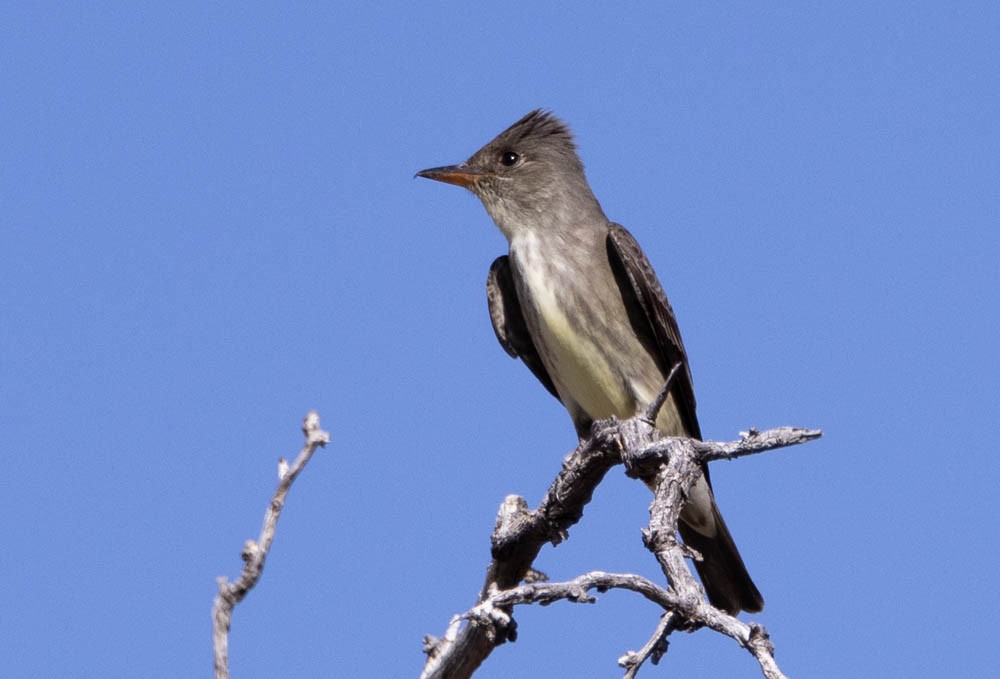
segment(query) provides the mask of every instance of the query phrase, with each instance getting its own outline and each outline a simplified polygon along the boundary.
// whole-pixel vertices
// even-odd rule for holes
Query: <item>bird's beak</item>
[[[452,184],[464,187],[471,190],[484,175],[484,172],[465,164],[456,165],[439,167],[422,170],[416,173],[415,177],[421,177]]]

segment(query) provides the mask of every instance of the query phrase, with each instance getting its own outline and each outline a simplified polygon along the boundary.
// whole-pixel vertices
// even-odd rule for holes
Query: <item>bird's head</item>
[[[552,114],[542,110],[536,110],[529,113],[500,134],[461,164],[427,169],[417,172],[418,176],[465,187],[478,196],[496,224],[509,240],[518,232],[525,229],[545,229],[553,223],[575,223],[573,212],[600,209],[589,187],[569,127]]]

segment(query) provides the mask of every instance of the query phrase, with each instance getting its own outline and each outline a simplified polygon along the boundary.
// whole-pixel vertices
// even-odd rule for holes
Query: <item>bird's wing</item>
[[[554,384],[543,364],[527,328],[517,294],[507,255],[496,258],[490,268],[487,280],[487,296],[491,321],[498,340],[501,345],[510,356],[521,359],[553,396],[559,398]]]
[[[689,435],[697,438],[701,437],[696,411],[696,405],[692,380],[686,354],[674,313],[651,265],[635,239],[623,226],[611,223],[607,240],[607,246],[609,259],[627,308],[641,308],[642,314],[629,314],[634,330],[641,337],[651,338],[661,370],[665,376],[678,361],[684,366],[676,377],[672,391]]]

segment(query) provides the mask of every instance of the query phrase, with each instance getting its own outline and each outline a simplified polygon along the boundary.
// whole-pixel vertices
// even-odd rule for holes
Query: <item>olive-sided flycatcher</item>
[[[465,187],[476,195],[508,241],[510,254],[498,258],[491,267],[487,282],[489,310],[498,341],[511,356],[520,358],[543,384],[566,407],[581,438],[588,435],[593,421],[614,416],[627,419],[652,402],[676,362],[683,365],[655,424],[664,435],[700,438],[692,379],[674,313],[646,256],[627,229],[608,220],[588,184],[569,128],[548,112],[536,110],[523,117],[461,164],[424,170],[417,175]],[[749,575],[716,504],[706,466],[681,514],[681,538],[704,557],[695,564],[712,605],[731,613],[760,611],[764,601]]]

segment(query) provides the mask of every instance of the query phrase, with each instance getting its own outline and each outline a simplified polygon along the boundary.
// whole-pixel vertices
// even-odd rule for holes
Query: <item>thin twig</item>
[[[265,514],[263,526],[258,540],[247,540],[241,554],[244,564],[241,576],[237,581],[230,583],[224,575],[217,578],[218,592],[213,604],[213,636],[215,675],[216,679],[228,679],[228,639],[233,609],[259,581],[268,552],[274,539],[278,520],[290,487],[298,475],[302,471],[317,448],[329,442],[330,434],[320,428],[319,415],[311,410],[304,419],[302,429],[307,441],[291,466],[283,457],[279,461],[279,483]]]
[[[674,628],[678,615],[672,611],[667,611],[662,615],[654,633],[643,647],[637,652],[629,652],[618,660],[618,664],[627,669],[624,679],[634,679],[643,663],[649,658],[655,666],[666,652],[668,642],[667,637]]]
[[[643,413],[642,418],[649,423],[655,423],[659,413],[663,406],[669,396],[673,381],[680,368],[682,367],[682,362],[678,361],[672,367],[659,392]]]
[[[752,428],[746,432],[740,432],[741,436],[740,440],[728,442],[696,441],[692,442],[702,461],[707,462],[720,459],[732,459],[764,452],[778,448],[802,444],[820,438],[822,434],[821,430],[790,427],[778,427],[762,432]]]

